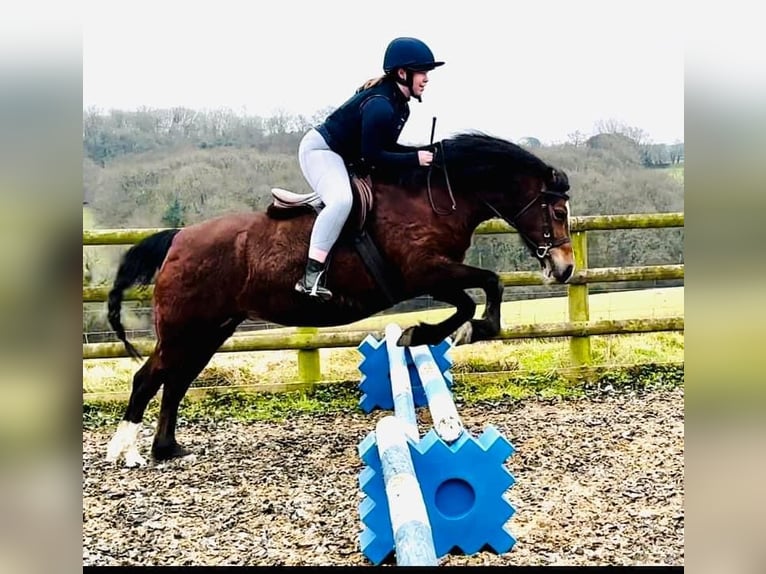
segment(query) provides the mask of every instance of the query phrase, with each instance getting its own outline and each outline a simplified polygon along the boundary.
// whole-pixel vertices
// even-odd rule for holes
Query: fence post
[[[589,321],[589,290],[588,283],[580,285],[568,285],[569,321]],[[591,348],[589,336],[579,337],[574,335],[570,340],[570,354],[573,365],[579,367],[591,363]],[[572,233],[571,237],[576,267],[576,271],[586,271],[588,264],[587,239],[585,230]]]
[[[321,381],[321,370],[319,349],[300,349],[298,352],[298,376],[301,383],[308,383],[312,384]],[[314,335],[318,333],[318,328],[314,327],[298,327],[297,334]]]

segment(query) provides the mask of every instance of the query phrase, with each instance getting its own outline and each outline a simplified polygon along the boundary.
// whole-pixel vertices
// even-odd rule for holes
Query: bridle
[[[535,255],[541,260],[548,256],[551,249],[569,243],[571,239],[567,236],[554,241],[549,202],[546,197],[568,200],[569,196],[566,193],[543,189],[516,213],[515,217],[509,218],[499,212],[497,208],[488,201],[477,194],[478,198],[498,217],[513,227],[527,244],[535,249]],[[541,199],[540,206],[542,212],[543,232],[543,243],[538,245],[519,229],[516,222],[523,214],[538,202]],[[439,211],[434,203],[430,184],[433,162],[429,167],[427,178],[427,193],[433,211],[438,215],[442,216],[451,214],[456,208],[456,204],[447,172],[446,163],[442,142],[437,142],[437,146],[441,147],[442,166],[448,193],[452,204],[450,209],[446,211]]]
[[[524,206],[514,217],[510,219],[501,214],[494,206],[482,197],[478,197],[496,216],[502,219],[515,228],[524,241],[535,249],[535,255],[541,260],[548,256],[550,249],[569,243],[571,239],[567,236],[556,240],[552,240],[553,234],[549,203],[545,198],[549,196],[559,199],[563,199],[568,200],[568,194],[543,189]],[[539,200],[541,200],[540,207],[542,212],[543,230],[543,243],[537,245],[517,227],[516,221]]]

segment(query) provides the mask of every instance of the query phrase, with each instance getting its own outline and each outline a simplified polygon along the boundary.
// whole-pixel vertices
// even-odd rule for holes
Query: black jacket
[[[316,127],[331,149],[342,156],[348,168],[361,176],[376,170],[392,171],[398,168],[415,166],[419,164],[416,147],[398,145],[397,140],[409,116],[409,107],[406,99],[393,80],[385,79],[382,83],[369,89],[358,92],[329,115],[323,123]]]

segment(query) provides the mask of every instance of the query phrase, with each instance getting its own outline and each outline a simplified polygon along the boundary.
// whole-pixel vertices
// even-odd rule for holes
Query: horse
[[[420,323],[406,328],[397,343],[406,346],[436,344],[453,334],[456,345],[491,339],[500,332],[503,283],[496,272],[463,264],[474,231],[482,221],[500,217],[516,229],[532,256],[539,261],[544,283],[567,283],[574,270],[574,257],[569,236],[569,182],[567,174],[514,143],[479,132],[465,132],[418,149],[436,150],[431,168],[415,167],[394,173],[372,172],[373,205],[365,226],[386,262],[398,270],[401,283],[394,300],[381,296],[381,289],[351,244],[339,240],[332,254],[326,280],[334,295],[330,301],[318,301],[293,289],[304,268],[315,211],[303,212],[293,217],[272,217],[268,211],[228,214],[182,228],[160,231],[132,246],[122,257],[108,300],[108,319],[131,357],[141,357],[126,337],[120,318],[123,291],[132,285],[154,283],[153,306],[157,346],[134,376],[131,394],[123,418],[107,448],[107,460],[116,461],[124,454],[126,466],[145,465],[136,443],[146,406],[164,384],[159,417],[151,452],[157,462],[192,454],[175,440],[178,407],[189,386],[245,318],[264,320],[286,326],[338,326],[361,320],[403,301],[425,294],[456,307],[453,314],[437,324]],[[487,294],[483,317],[474,319],[476,304],[465,289],[480,288]]]

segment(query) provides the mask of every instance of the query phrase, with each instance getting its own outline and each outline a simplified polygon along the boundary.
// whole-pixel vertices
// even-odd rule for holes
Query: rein
[[[442,141],[436,143],[441,149],[441,154],[444,158],[442,162],[442,168],[444,175],[448,193],[452,204],[450,209],[443,211],[439,211],[435,205],[433,199],[431,185],[431,177],[433,165],[433,160],[429,167],[427,174],[427,192],[430,204],[434,213],[440,216],[449,215],[456,210],[456,204],[449,179],[446,166],[446,157],[444,153]]]

